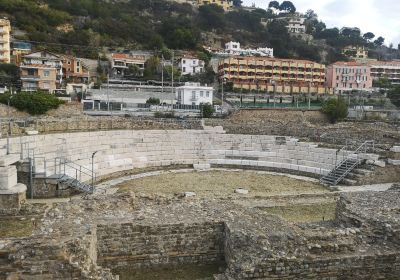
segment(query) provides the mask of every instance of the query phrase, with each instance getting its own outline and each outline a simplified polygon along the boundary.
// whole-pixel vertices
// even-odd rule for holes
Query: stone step
[[[342,184],[346,185],[347,186],[352,186],[357,185],[357,180],[349,179],[350,178],[345,178],[342,180]]]
[[[0,158],[0,167],[3,167],[11,165],[19,161],[20,161],[20,155],[18,154],[8,154],[10,155],[5,155]]]

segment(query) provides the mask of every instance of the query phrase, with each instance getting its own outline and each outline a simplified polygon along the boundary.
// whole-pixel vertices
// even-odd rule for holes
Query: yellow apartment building
[[[214,4],[219,6],[223,8],[226,11],[228,11],[232,9],[233,7],[233,2],[230,0],[198,0],[198,4],[199,6],[206,5]]]
[[[264,57],[243,57],[237,56],[220,60],[218,68],[218,75],[220,79],[224,79],[225,83],[232,83],[234,89],[255,90],[255,91],[285,93],[313,93],[324,94],[329,92],[325,87],[325,65],[310,61],[305,60],[283,59]]]
[[[11,27],[10,22],[8,19],[2,18],[4,19],[0,19],[0,63],[10,63],[11,58],[10,53],[10,39]]]

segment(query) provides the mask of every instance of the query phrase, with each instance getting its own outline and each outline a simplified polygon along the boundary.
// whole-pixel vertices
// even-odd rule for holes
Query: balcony
[[[37,81],[41,79],[40,76],[36,75],[23,75],[25,76],[21,76],[21,80],[26,81]]]
[[[193,97],[193,95],[190,99],[190,101],[194,101],[193,102],[200,100],[199,99],[198,97]]]

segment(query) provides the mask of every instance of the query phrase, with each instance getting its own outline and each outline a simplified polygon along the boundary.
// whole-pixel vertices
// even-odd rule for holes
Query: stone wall
[[[42,134],[66,132],[92,131],[107,130],[117,130],[121,129],[134,130],[174,129],[202,129],[200,120],[157,119],[151,118],[134,118],[112,117],[76,117],[70,116],[67,118],[61,118],[63,119],[49,117],[45,118],[37,118],[13,120],[10,124],[4,121],[0,123],[0,138],[6,136],[9,130],[12,136],[18,136],[25,135],[25,130],[35,130]]]
[[[208,264],[224,262],[223,246],[224,230],[224,223],[219,223],[207,222],[207,223],[151,225],[120,224],[102,225],[97,225],[98,263],[100,265],[114,269],[121,267],[147,268],[162,265],[201,264]]]
[[[365,255],[361,254],[350,256],[333,257],[325,259],[304,259],[296,260],[283,258],[275,261],[267,261],[250,269],[242,271],[239,273],[232,273],[233,279],[311,279],[336,279],[347,280],[355,279],[359,280],[382,279],[389,279],[396,280],[400,274],[399,261],[400,254],[396,253],[381,255]]]

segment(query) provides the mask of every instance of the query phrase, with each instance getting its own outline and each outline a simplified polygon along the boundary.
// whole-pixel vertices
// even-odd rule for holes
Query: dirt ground
[[[365,176],[358,180],[357,185],[379,184],[390,183],[400,182],[400,166],[388,165],[385,167],[375,167],[375,170],[370,174],[366,176]]]
[[[185,192],[196,192],[196,197],[205,198],[231,198],[233,199],[243,197],[266,197],[276,195],[286,195],[307,194],[326,193],[331,191],[316,183],[291,178],[284,176],[264,174],[253,171],[242,171],[238,172],[226,171],[208,171],[206,172],[172,173],[155,176],[146,177],[125,182],[117,186],[122,191],[132,191],[136,193],[147,194],[159,194],[167,196],[172,196],[181,194]],[[237,188],[242,188],[250,191],[247,195],[234,193]]]
[[[296,205],[281,207],[277,207],[265,208],[265,213],[277,215],[288,221],[293,222],[313,222],[334,220],[335,216],[336,208],[336,202],[332,203],[321,204],[301,205]]]

